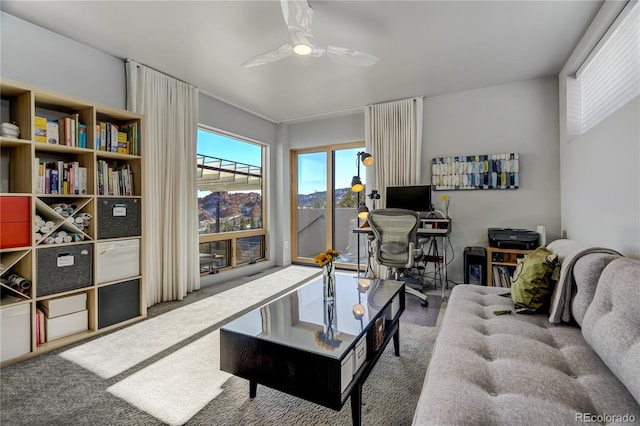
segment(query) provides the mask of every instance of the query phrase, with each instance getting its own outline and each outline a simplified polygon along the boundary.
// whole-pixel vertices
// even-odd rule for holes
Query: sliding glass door
[[[358,237],[352,231],[358,225],[356,211],[358,194],[351,191],[351,180],[357,173],[357,153],[363,150],[364,142],[322,147],[292,152],[292,167],[294,179],[292,183],[292,258],[295,262],[306,263],[313,263],[314,256],[330,247],[342,253],[337,262],[339,266],[356,269],[358,249]],[[365,241],[360,241],[361,264],[366,263]],[[364,201],[366,189],[360,192],[360,200]],[[366,184],[363,168],[361,180]]]

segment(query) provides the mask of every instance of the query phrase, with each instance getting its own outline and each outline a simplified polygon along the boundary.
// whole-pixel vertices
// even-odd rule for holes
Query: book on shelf
[[[116,125],[112,123],[108,123],[108,127],[109,139],[108,141],[109,145],[107,151],[113,152],[117,152],[118,144],[118,133],[119,127]]]
[[[120,131],[126,133],[127,147],[127,153],[133,155],[140,155],[139,144],[139,132],[138,121],[129,123],[120,126]]]
[[[120,195],[130,196],[134,194],[133,173],[129,164],[119,165],[112,167],[104,160],[99,160],[97,165],[98,173],[98,195],[105,195],[122,196]]]
[[[34,138],[36,142],[47,143],[47,119],[44,117],[34,116]]]
[[[58,119],[59,137],[59,144],[76,147],[82,147],[80,144],[80,132],[83,125],[86,133],[86,125],[81,123],[78,112],[62,118]]]
[[[44,313],[39,307],[36,311],[36,344],[39,345],[46,342],[46,336],[45,317]]]
[[[118,142],[117,151],[118,153],[127,154],[129,153],[128,148],[127,134],[124,132],[118,132]]]
[[[59,126],[57,122],[53,121],[47,121],[47,129],[46,133],[47,141],[50,144],[59,144]]]
[[[83,148],[87,148],[87,128],[86,124],[78,123],[78,147]]]

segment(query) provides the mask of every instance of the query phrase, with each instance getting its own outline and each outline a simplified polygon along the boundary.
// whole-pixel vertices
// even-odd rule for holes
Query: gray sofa
[[[495,315],[494,311],[514,309],[510,298],[499,296],[506,289],[472,285],[458,285],[452,290],[414,417],[413,425],[573,425],[583,423],[640,424],[640,261],[601,252],[586,250],[572,256],[572,291],[570,303],[571,319],[569,323],[552,324],[549,315]]]

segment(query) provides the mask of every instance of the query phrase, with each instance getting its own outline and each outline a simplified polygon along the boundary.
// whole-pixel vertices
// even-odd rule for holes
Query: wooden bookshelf
[[[492,247],[488,246],[487,249],[487,286],[494,286],[494,266],[506,266],[512,275],[518,263],[518,259],[523,258],[534,250],[512,249],[507,249]]]
[[[7,236],[0,245],[0,275],[2,327],[2,367],[140,320],[147,316],[145,279],[141,265],[144,251],[144,237],[142,231],[142,180],[144,144],[143,117],[138,114],[4,79],[0,82],[1,122],[12,122],[20,128],[19,138],[0,137],[0,196],[6,209],[0,218],[6,217],[15,199],[28,203],[29,210],[18,218],[23,228],[27,222],[28,236],[16,246]],[[87,328],[53,340],[39,339],[38,316],[37,311],[43,302],[58,298],[86,294]],[[35,117],[45,117],[49,123],[58,123],[61,118],[70,115],[77,118],[76,124],[86,125],[86,144],[80,144],[80,128],[74,145],[56,144],[36,141]],[[99,194],[98,163],[102,159],[102,165],[123,167],[132,171],[133,177],[127,176],[129,191]],[[102,122],[109,122],[117,128],[134,124],[135,143],[121,139],[120,152],[99,147],[97,138],[102,136],[97,127]],[[100,257],[105,251],[104,247],[117,248],[131,246],[137,256],[129,266],[133,272],[126,276],[118,276],[99,279],[98,271],[119,274],[119,268],[107,268],[110,258]],[[62,164],[68,192],[43,190],[45,175],[43,164]],[[103,227],[118,227],[130,218],[137,221],[135,225],[121,228],[133,231],[103,240],[99,239]],[[111,173],[114,185],[124,188],[123,177],[118,173]],[[28,289],[20,290],[15,281],[17,274],[19,283]],[[118,296],[124,287],[127,297]],[[135,218],[131,211],[130,205],[135,207]],[[72,285],[58,283],[77,281]]]

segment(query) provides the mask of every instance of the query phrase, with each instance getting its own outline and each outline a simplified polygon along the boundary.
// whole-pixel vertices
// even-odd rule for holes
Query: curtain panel
[[[147,306],[160,302],[181,299],[189,292],[200,288],[199,268],[196,151],[198,112],[198,89],[129,59],[126,64],[127,88],[127,109],[144,115],[143,174],[143,226],[145,253],[142,262],[147,291]]]
[[[422,141],[423,99],[419,97],[378,104],[368,106],[365,110],[365,134],[367,151],[376,159],[373,167],[367,168],[367,191],[374,189],[378,190],[381,196],[377,206],[382,207],[386,204],[386,187],[391,186],[419,185],[421,177],[421,151]]]

